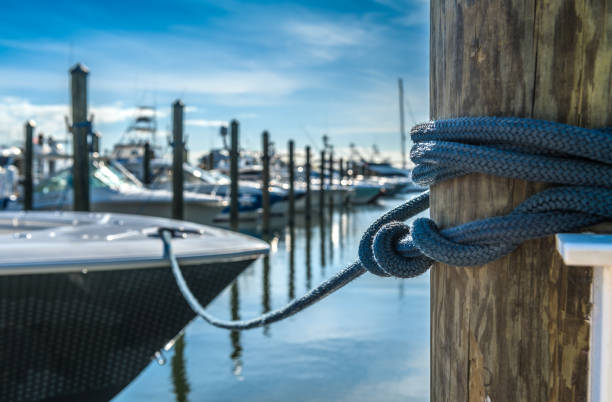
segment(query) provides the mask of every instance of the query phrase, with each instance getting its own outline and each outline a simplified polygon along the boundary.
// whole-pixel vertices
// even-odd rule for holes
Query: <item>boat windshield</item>
[[[228,184],[230,181],[228,177],[218,172],[214,171],[208,171],[201,169],[197,167],[186,165],[185,170],[191,175],[199,179],[208,183],[215,184]]]
[[[117,190],[121,189],[139,187],[121,171],[110,164],[99,161],[93,164],[91,174],[90,181],[94,187],[101,185]]]
[[[119,191],[138,187],[134,182],[113,166],[100,161],[96,161],[90,165],[90,186],[93,188],[108,188]],[[72,170],[69,168],[61,171],[45,180],[36,186],[36,191],[45,194],[59,191],[63,191],[73,186],[72,175]]]

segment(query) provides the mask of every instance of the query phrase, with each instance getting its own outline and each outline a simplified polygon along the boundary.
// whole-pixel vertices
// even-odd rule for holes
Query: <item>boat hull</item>
[[[86,273],[61,273],[3,276],[0,281],[0,401],[60,400],[65,401],[107,401],[122,390],[150,363],[153,356],[178,335],[195,316],[179,292],[169,267],[98,271]],[[194,265],[183,267],[183,273],[190,287],[202,305],[208,304],[252,262],[254,257],[224,262]]]

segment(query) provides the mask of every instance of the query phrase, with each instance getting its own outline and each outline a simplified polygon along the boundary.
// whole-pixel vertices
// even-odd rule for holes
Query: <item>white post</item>
[[[589,402],[596,402],[612,401],[612,235],[598,234],[557,234],[557,248],[567,266],[593,266],[593,288],[591,293],[593,305],[591,319],[591,346],[589,352]]]

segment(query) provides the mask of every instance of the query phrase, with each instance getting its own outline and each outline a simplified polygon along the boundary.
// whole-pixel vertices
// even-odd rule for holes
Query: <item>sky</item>
[[[0,17],[0,145],[17,144],[23,139],[23,123],[29,119],[35,120],[39,131],[60,139],[66,136],[64,117],[69,113],[69,69],[78,62],[89,68],[88,93],[90,112],[94,114],[94,127],[102,134],[101,149],[110,149],[120,138],[135,115],[139,104],[156,106],[158,125],[158,143],[165,143],[171,126],[170,109],[173,101],[180,98],[185,104],[185,131],[192,159],[212,148],[220,146],[219,126],[234,118],[240,122],[240,145],[247,149],[260,149],[262,130],[268,130],[277,150],[284,153],[288,139],[293,139],[298,150],[309,144],[316,150],[321,149],[323,133],[329,135],[337,155],[348,156],[349,143],[354,143],[367,158],[375,143],[385,156],[400,160],[400,145],[397,79],[402,77],[404,84],[407,129],[414,124],[428,119],[429,2],[425,0],[360,0],[284,2],[262,0],[254,2],[190,0],[158,1],[27,1],[2,0]]]

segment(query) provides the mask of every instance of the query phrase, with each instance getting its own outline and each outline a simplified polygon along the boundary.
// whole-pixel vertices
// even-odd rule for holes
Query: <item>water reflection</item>
[[[322,212],[319,217],[319,226],[320,248],[320,256],[321,274],[323,275],[325,271],[326,260],[325,251],[325,222],[324,215]]]
[[[330,196],[330,203],[328,223],[329,227],[329,248],[328,246],[329,252],[329,263],[332,264],[334,259],[335,239],[334,221],[333,219],[334,215],[334,211],[333,207],[331,193]]]
[[[241,335],[240,331],[230,331],[230,338],[232,349],[230,356],[233,363],[233,374],[240,377],[242,372],[242,348],[240,339]],[[238,283],[237,280],[232,283],[230,294],[231,292],[230,302],[231,300],[231,320],[240,320],[239,310],[240,306]]]
[[[172,367],[171,372],[174,396],[177,402],[187,402],[190,390],[190,386],[188,381],[184,355],[185,345],[184,334],[181,334],[174,345],[174,356],[172,357],[171,364]]]
[[[289,263],[288,298],[290,301],[295,297],[295,228],[293,224],[289,228]]]
[[[428,283],[425,277],[408,281],[390,281],[367,275],[343,291],[335,294],[316,307],[284,323],[245,333],[225,332],[211,327],[197,319],[185,333],[190,347],[185,357],[198,373],[197,383],[192,373],[185,397],[194,400],[252,400],[258,402],[288,399],[330,401],[342,400],[427,401],[428,345],[429,312]],[[233,319],[247,318],[284,306],[288,298],[299,297],[355,258],[359,241],[364,229],[384,211],[396,206],[400,201],[384,199],[382,206],[343,206],[336,201],[332,216],[326,204],[322,214],[316,202],[310,220],[298,215],[295,228],[288,227],[263,240],[270,241],[270,255],[263,258],[231,285],[211,306],[212,313]],[[169,380],[169,370],[156,365],[146,373],[148,381],[137,382],[121,401],[150,402],[140,397],[146,388],[161,370]],[[159,400],[174,399],[172,383],[161,389]],[[229,355],[231,371],[219,367],[227,367]],[[339,370],[338,363],[351,369]],[[336,248],[332,255],[330,260],[330,246]],[[389,345],[393,345],[394,353],[389,353]],[[390,371],[395,377],[389,381]],[[364,292],[372,297],[363,298]]]
[[[306,289],[310,289],[312,285],[311,282],[312,275],[311,264],[311,239],[312,235],[311,230],[311,224],[309,218],[305,222],[305,240],[306,244],[305,251],[305,257],[306,279]]]
[[[268,313],[271,309],[270,284],[270,259],[269,255],[263,257],[262,282],[263,291],[262,294],[262,314]],[[264,335],[269,335],[269,326],[265,325],[263,329]]]

